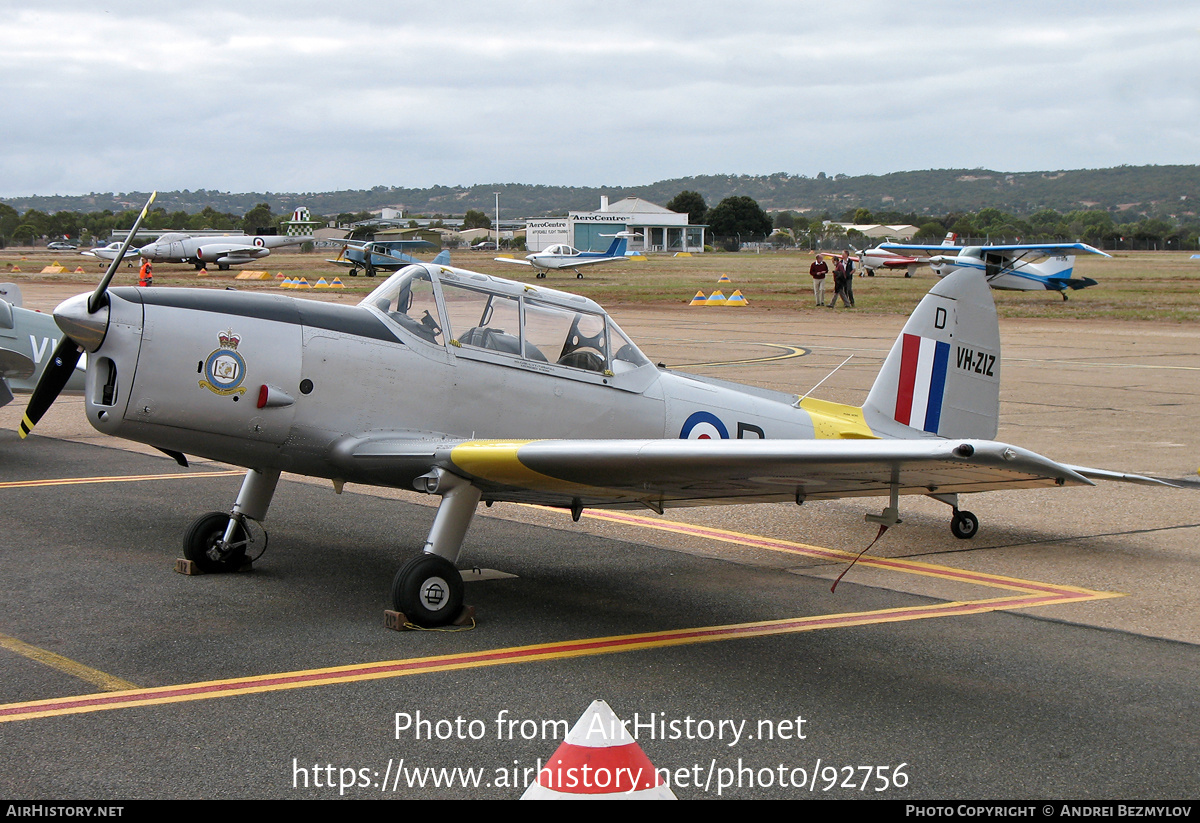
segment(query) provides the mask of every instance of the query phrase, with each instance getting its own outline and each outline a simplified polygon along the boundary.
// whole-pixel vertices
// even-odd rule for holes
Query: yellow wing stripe
[[[628,496],[625,492],[569,482],[543,474],[529,468],[520,462],[518,452],[523,445],[538,441],[524,440],[469,441],[454,447],[450,453],[451,462],[458,468],[481,480],[512,487],[533,490],[569,494],[574,496],[585,495],[608,498]]]
[[[878,439],[866,423],[861,408],[813,398],[805,398],[800,403],[801,408],[808,412],[812,420],[816,439]]]

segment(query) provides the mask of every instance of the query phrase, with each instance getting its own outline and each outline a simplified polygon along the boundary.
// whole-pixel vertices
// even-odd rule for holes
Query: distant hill
[[[209,190],[161,192],[155,205],[169,211],[197,212],[207,207],[240,215],[263,201],[277,214],[305,204],[315,213],[329,215],[398,206],[413,214],[463,214],[469,208],[491,214],[499,191],[502,217],[531,217],[561,215],[569,210],[598,209],[601,194],[613,200],[634,195],[663,205],[682,190],[699,191],[710,206],[731,195],[747,195],[769,210],[828,211],[835,214],[853,208],[935,215],[992,207],[1021,216],[1047,207],[1063,212],[1079,209],[1128,209],[1145,214],[1181,216],[1194,213],[1200,190],[1200,166],[1176,165],[1045,172],[1006,173],[980,169],[958,169],[899,172],[883,175],[802,177],[781,173],[764,176],[709,175],[666,180],[642,186],[605,188],[502,184],[417,189],[379,186],[370,189],[315,193],[226,193]],[[0,198],[22,213],[31,208],[51,213],[61,210],[83,212],[140,208],[149,193],[130,193]]]

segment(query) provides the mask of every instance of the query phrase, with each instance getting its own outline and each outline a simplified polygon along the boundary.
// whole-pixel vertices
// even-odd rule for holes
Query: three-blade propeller
[[[72,375],[85,349],[82,345],[64,333],[32,394],[25,413],[19,425],[19,434],[22,439],[26,437],[57,398]],[[119,251],[114,257],[100,283],[87,300],[87,312],[93,314],[107,305],[105,293],[136,233],[156,197],[157,192],[153,192],[135,221]]]

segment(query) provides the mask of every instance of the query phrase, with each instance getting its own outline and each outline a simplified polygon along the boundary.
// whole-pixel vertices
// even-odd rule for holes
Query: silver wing
[[[964,440],[589,440],[415,442],[405,437],[381,435],[345,443],[336,460],[349,474],[387,485],[406,486],[421,468],[442,469],[467,479],[488,500],[602,508],[649,507],[653,509],[723,503],[771,502],[886,495],[895,487],[899,494],[947,494],[1034,487],[1094,484],[1078,471],[1027,450],[994,441]]]

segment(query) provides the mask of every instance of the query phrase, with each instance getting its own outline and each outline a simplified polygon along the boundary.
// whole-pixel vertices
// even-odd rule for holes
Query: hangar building
[[[689,225],[687,213],[678,213],[636,197],[629,197],[610,204],[607,196],[602,196],[599,211],[571,211],[566,218],[529,219],[526,223],[526,249],[532,252],[541,251],[555,244],[565,243],[583,251],[604,251],[613,241],[611,235],[628,230],[642,236],[628,240],[628,252],[703,252],[705,225]]]

